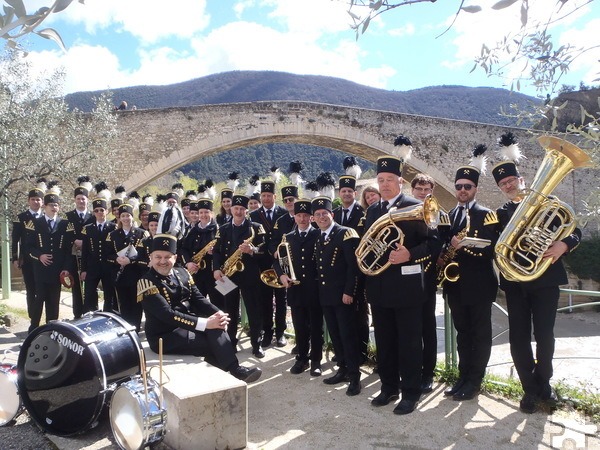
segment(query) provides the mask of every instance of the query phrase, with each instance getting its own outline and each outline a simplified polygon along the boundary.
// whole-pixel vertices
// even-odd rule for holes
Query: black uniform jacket
[[[81,233],[82,239],[82,248],[81,271],[86,273],[86,278],[93,279],[100,278],[105,271],[110,271],[112,264],[108,262],[107,257],[111,250],[110,246],[107,242],[107,238],[110,233],[116,229],[116,225],[112,222],[106,221],[103,226],[102,233],[98,230],[96,222],[85,225]]]
[[[34,273],[36,281],[48,283],[59,282],[59,278],[60,272],[64,270],[73,271],[72,262],[70,257],[74,236],[74,227],[68,221],[57,216],[55,220],[55,224],[52,231],[50,231],[44,215],[31,222],[28,222],[27,226],[28,232],[26,236],[27,242],[26,246],[28,254],[34,262]],[[44,254],[51,254],[53,257],[52,265],[45,266],[40,262],[39,257]]]
[[[257,258],[264,251],[265,241],[264,242],[265,232],[262,226],[247,219],[240,225],[241,232],[238,236],[234,236],[234,227],[232,222],[225,224],[218,229],[216,236],[217,241],[213,250],[213,270],[220,270],[223,266],[225,262],[251,234],[251,227],[254,231],[254,236],[251,242],[252,245],[258,248],[258,253],[253,255],[242,253],[241,260],[244,266],[244,270],[236,272],[232,277],[232,281],[240,287],[255,284],[260,282],[259,276],[261,270],[258,263]]]
[[[17,219],[13,221],[11,249],[11,261],[20,261],[21,264],[25,262],[30,262],[31,260],[25,250],[26,240],[26,235],[33,227],[32,223],[28,228],[27,224],[35,220],[29,209],[17,215]],[[39,214],[42,210],[40,209]]]
[[[137,253],[137,257],[128,256],[132,263],[125,266],[119,277],[115,282],[116,286],[135,286],[136,283],[146,266],[144,259],[144,250],[143,239],[149,236],[149,233],[133,226],[127,236],[122,228],[118,228],[112,231],[107,237],[107,248],[110,252],[107,256],[107,261],[113,265],[113,271],[116,278],[121,267],[117,262],[117,253],[131,244],[135,247]]]
[[[196,254],[212,241],[216,236],[217,230],[218,228],[216,222],[212,221],[205,228],[201,228],[197,225],[190,229],[188,235],[183,240],[180,251],[181,251],[181,258],[183,265],[193,261],[192,258]],[[206,265],[204,269],[199,269],[210,272],[212,276],[212,255],[207,253],[206,253],[202,260]]]
[[[365,214],[363,207],[359,203],[355,202],[353,206],[349,212],[350,214],[348,223],[344,224],[343,225],[354,229],[358,231],[359,227],[359,223]],[[343,217],[343,205],[333,210],[334,219],[337,223],[342,225]]]
[[[293,216],[288,213],[284,215],[280,216],[274,224],[268,250],[271,255],[275,254],[277,247],[281,241],[283,236],[284,235],[291,232],[295,227],[295,221]]]
[[[335,224],[324,243],[320,235],[315,247],[320,303],[324,306],[334,306],[343,304],[342,300],[343,294],[356,297],[358,277],[358,268],[355,253],[359,238],[355,230]]]
[[[396,226],[400,228],[404,234],[403,244],[409,251],[412,259],[402,264],[392,264],[384,271],[378,275],[366,277],[366,285],[367,301],[374,306],[381,307],[397,308],[414,306],[420,304],[425,300],[424,291],[424,283],[425,271],[432,262],[431,252],[434,245],[431,241],[435,238],[423,220],[405,220],[396,222]],[[367,210],[364,229],[367,234],[370,228],[379,217],[390,212],[382,209],[380,202],[372,204]],[[399,209],[420,204],[418,200],[401,194],[390,208],[395,207]],[[383,262],[387,262],[392,248],[388,248],[381,260]]]
[[[568,283],[567,274],[561,258],[549,266],[547,270],[536,280],[525,282],[530,288],[535,288],[564,285]],[[506,227],[510,219],[516,210],[519,204],[509,201],[497,210],[498,219],[502,230]],[[581,231],[578,227],[571,234],[562,240],[568,247],[569,252],[573,250],[579,245],[581,238]],[[507,281],[501,273],[500,278],[500,286],[502,290],[517,289],[520,283]],[[558,224],[553,223],[555,229]]]
[[[280,206],[276,205],[271,209],[272,213],[272,223],[267,219],[264,207],[261,207],[251,212],[249,215],[251,221],[262,225],[263,229],[265,233],[264,237],[265,247],[264,251],[259,255],[257,255],[261,270],[271,269],[273,260],[271,250],[273,248],[271,241],[275,240],[274,235],[274,227],[278,219],[283,216],[289,214],[285,209]]]
[[[291,261],[295,277],[301,283],[287,289],[287,302],[289,306],[306,306],[314,304],[319,305],[318,295],[317,268],[315,254],[315,245],[321,234],[320,231],[310,226],[305,237],[301,237],[300,233],[296,230],[286,234],[285,239],[289,246],[290,252],[288,256]],[[283,274],[279,259],[275,259],[273,265],[278,277]]]
[[[137,284],[137,301],[142,303],[145,314],[145,331],[147,340],[154,351],[158,348],[158,339],[178,328],[194,331],[199,317],[209,317],[219,309],[202,296],[189,273],[186,269],[174,267],[170,276],[163,276],[151,268],[140,278]]]
[[[461,304],[465,305],[495,301],[498,287],[498,281],[493,266],[494,247],[499,236],[499,227],[497,213],[475,203],[469,206],[468,212],[470,219],[470,224],[467,236],[491,240],[491,245],[483,248],[471,248],[463,247],[457,251],[455,260],[458,264],[459,280],[453,283],[449,282],[444,282],[444,291],[460,293]],[[452,238],[451,234],[457,232],[450,227],[443,239],[446,243]],[[466,225],[466,216],[458,228],[459,231]],[[456,207],[449,212],[449,217],[454,217]]]

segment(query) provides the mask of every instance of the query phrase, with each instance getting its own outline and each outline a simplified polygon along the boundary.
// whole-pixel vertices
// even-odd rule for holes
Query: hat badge
[[[387,165],[388,162],[385,160],[384,159],[381,163],[382,168],[383,167],[387,167],[388,163]]]
[[[498,171],[499,174],[503,174],[505,171],[505,169],[504,168],[500,168]]]
[[[464,174],[470,174],[470,170],[468,169],[464,169]]]
[[[170,243],[168,239],[164,239],[163,241],[163,245],[168,246],[169,246]]]
[[[299,209],[304,210],[306,210],[306,206],[305,204],[301,204],[299,207]]]

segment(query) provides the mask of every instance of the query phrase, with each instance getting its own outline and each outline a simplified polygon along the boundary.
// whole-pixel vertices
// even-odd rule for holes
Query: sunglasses
[[[466,191],[470,191],[475,186],[470,184],[455,184],[455,187],[456,191],[459,191],[464,188]]]
[[[292,197],[287,197],[289,198],[284,198],[283,201],[285,203],[290,203],[295,202],[296,199]]]

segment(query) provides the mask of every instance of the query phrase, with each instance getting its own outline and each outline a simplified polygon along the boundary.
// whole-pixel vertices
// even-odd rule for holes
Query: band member
[[[233,347],[237,347],[237,325],[239,320],[240,292],[243,298],[247,313],[250,329],[250,338],[253,356],[260,358],[266,356],[261,346],[262,316],[260,306],[260,268],[256,256],[263,250],[265,233],[261,225],[253,222],[246,218],[248,197],[241,195],[234,195],[232,199],[232,221],[219,228],[216,237],[217,241],[213,250],[213,274],[216,281],[221,281],[228,271],[226,265],[231,264],[238,268],[230,277],[231,281],[236,284],[237,288],[225,296],[225,311],[231,316],[231,322],[228,328],[228,332]],[[237,261],[242,264],[233,264]]]
[[[229,316],[205,299],[196,287],[192,278],[184,268],[174,268],[178,241],[171,235],[159,234],[153,240],[151,250],[151,268],[137,283],[137,300],[142,306],[146,315],[145,332],[150,348],[155,352],[159,352],[159,339],[163,339],[163,351],[167,354],[187,354],[205,357],[206,361],[222,370],[229,372],[238,379],[249,383],[258,380],[263,372],[258,368],[248,368],[241,366],[235,354],[226,330],[230,321]]]
[[[556,394],[549,383],[553,373],[554,335],[554,325],[560,292],[558,287],[568,283],[567,276],[561,257],[576,248],[581,240],[581,231],[577,227],[571,234],[560,241],[554,241],[542,257],[552,259],[552,264],[537,280],[520,282],[508,281],[501,273],[500,280],[500,288],[505,292],[508,312],[510,348],[514,364],[524,391],[524,395],[520,402],[520,411],[530,414],[535,412],[540,402],[553,406],[557,399]],[[498,186],[508,200],[497,212],[501,227],[505,228],[524,196],[525,181],[520,175],[515,162],[521,157],[514,134],[508,132],[499,139],[505,157],[513,159],[499,163],[491,171]],[[536,347],[536,351],[534,356],[531,343],[532,324]],[[558,223],[553,223],[551,227],[557,227]]]
[[[125,200],[126,195],[126,191],[124,186],[118,186],[115,189],[115,193],[111,200],[110,199],[111,212],[113,216],[113,222],[118,225],[118,220],[119,214],[118,210],[119,206],[123,204]]]
[[[142,201],[138,208],[138,215],[140,222],[140,228],[146,231],[149,231],[148,224],[148,217],[151,211],[152,211],[152,207],[154,203],[154,198],[150,195],[146,195],[142,197]]]
[[[221,205],[219,215],[218,213],[216,217],[216,221],[219,227],[231,221],[231,211],[232,201],[234,190],[227,188],[222,189],[220,194],[221,200]]]
[[[361,198],[360,203],[364,210],[365,210],[374,203],[379,202],[381,198],[379,191],[375,186],[365,186],[361,192]]]
[[[98,311],[98,294],[97,289],[100,282],[102,282],[104,301],[103,310],[109,312],[113,311],[115,295],[112,268],[112,264],[108,262],[107,258],[110,248],[106,242],[109,234],[116,229],[116,224],[107,220],[108,210],[108,202],[106,198],[99,197],[92,200],[92,208],[95,219],[92,223],[85,225],[82,232],[81,280],[85,282],[84,287],[84,305],[83,312]],[[97,188],[97,193],[101,194],[102,190]]]
[[[135,326],[137,331],[140,330],[142,315],[142,306],[135,301],[137,282],[141,274],[139,269],[144,267],[143,259],[141,259],[143,247],[142,240],[147,237],[148,233],[136,227],[133,218],[133,207],[128,204],[123,204],[118,208],[119,226],[107,236],[107,245],[110,250],[107,259],[113,266],[114,282],[119,311],[124,320]]]
[[[33,268],[34,264],[26,249],[27,238],[26,237],[27,233],[31,231],[33,222],[37,218],[43,213],[42,205],[46,184],[44,179],[39,179],[36,187],[28,191],[28,209],[17,215],[17,219],[13,222],[11,251],[12,255],[11,259],[15,268],[20,269],[22,273],[26,291],[26,299],[28,315],[31,319],[35,306],[35,298],[36,294],[34,274]],[[29,227],[26,224],[31,223]]]
[[[422,306],[425,301],[425,293],[423,285],[425,267],[431,260],[429,247],[430,233],[424,221],[407,220],[396,222],[404,234],[403,243],[391,244],[382,259],[391,264],[386,270],[378,274],[366,277],[366,296],[371,308],[376,343],[378,371],[382,386],[380,394],[371,401],[372,406],[384,406],[397,399],[401,390],[402,398],[393,412],[401,415],[413,412],[421,395],[422,345]],[[399,209],[420,204],[417,200],[402,193],[403,180],[402,171],[404,160],[409,158],[412,147],[409,140],[403,136],[399,136],[395,142],[402,142],[402,159],[391,156],[380,157],[377,161],[377,181],[382,201],[373,204],[367,209],[365,221],[365,232],[369,232],[369,229],[379,217],[388,214],[388,208],[395,207]]]
[[[217,292],[214,287],[215,283],[212,267],[212,247],[214,247],[217,230],[217,225],[212,214],[213,206],[213,202],[208,199],[201,199],[191,205],[190,213],[193,213],[195,208],[198,216],[199,220],[191,229],[187,236],[184,238],[181,249],[181,258],[184,265],[192,275],[195,283],[201,293],[220,309],[225,309],[224,297]],[[200,262],[194,262],[194,256],[203,252]]]
[[[261,207],[260,198],[260,193],[253,193],[253,194],[249,196],[249,212],[255,211]]]
[[[339,193],[341,200],[341,205],[333,210],[334,219],[336,223],[352,228],[360,235],[362,234],[363,219],[365,214],[364,210],[356,200],[356,188],[357,176],[345,175],[339,178]],[[359,349],[361,357],[361,363],[365,363],[368,359],[369,328],[368,305],[366,302],[364,294],[364,277],[362,273],[359,273],[358,286],[354,304],[355,306],[355,313],[356,327],[359,338]],[[347,157],[344,161],[344,167],[348,173],[353,173],[360,177],[361,170],[353,157]]]
[[[456,252],[454,260],[458,265],[458,280],[453,282],[447,281],[443,282],[443,291],[448,300],[454,325],[457,331],[457,349],[459,357],[459,380],[443,393],[458,401],[474,399],[479,393],[491,352],[492,340],[491,307],[497,296],[498,282],[492,264],[494,246],[498,238],[498,220],[495,212],[479,205],[476,201],[480,173],[485,171],[485,158],[483,154],[487,147],[479,144],[473,152],[473,156],[470,165],[458,168],[455,179],[457,206],[449,212],[451,227],[441,236],[448,249]],[[464,246],[460,239],[465,237],[473,237],[490,240],[490,245],[482,248],[472,248]]]
[[[158,225],[160,218],[160,213],[152,211],[148,215],[148,236],[142,240],[143,246],[142,256],[140,258],[140,263],[145,265],[149,267],[150,260],[150,256],[152,244],[154,238],[158,233]]]
[[[315,257],[317,264],[317,274],[319,298],[337,359],[338,370],[336,374],[323,380],[325,384],[336,384],[346,381],[350,381],[346,394],[350,396],[358,395],[361,391],[359,364],[359,356],[358,337],[355,324],[355,308],[353,304],[356,293],[358,269],[354,252],[358,244],[359,238],[357,232],[351,228],[343,227],[333,221],[332,204],[330,198],[322,196],[312,200],[312,209],[313,215],[321,234],[315,246]]]
[[[262,343],[263,348],[270,346],[275,332],[276,345],[283,348],[287,343],[284,333],[287,327],[286,318],[287,309],[285,291],[284,289],[275,289],[260,282],[260,293],[262,313],[263,329],[264,333]],[[262,254],[257,257],[261,271],[271,269],[273,264],[273,256],[269,251],[273,237],[273,229],[276,222],[280,217],[289,214],[281,207],[276,205],[275,182],[268,180],[261,182],[261,199],[262,207],[250,213],[250,219],[254,222],[261,224],[265,232],[265,244],[266,248]],[[275,314],[275,321],[272,320]]]
[[[59,188],[49,185],[49,189],[44,196],[43,215],[27,224],[28,231],[26,235],[26,249],[33,262],[33,268],[36,291],[35,301],[31,311],[29,332],[39,326],[44,305],[46,310],[46,323],[58,319],[61,288],[60,276],[68,277],[74,269],[70,265],[70,253],[74,238],[74,227],[68,221],[60,218],[58,214],[60,209]]]
[[[297,352],[296,361],[289,371],[293,374],[300,374],[310,367],[310,375],[315,376],[320,376],[323,344],[323,312],[319,301],[316,262],[314,251],[315,245],[320,236],[320,232],[315,228],[311,226],[311,201],[307,199],[295,200],[294,211],[295,230],[283,235],[289,247],[289,254],[287,254],[287,264],[291,264],[296,279],[299,283],[293,283],[289,271],[285,271],[280,262],[280,258],[275,258],[273,266],[281,282],[287,289],[287,300],[290,307],[294,327]]]
[[[74,189],[75,209],[67,212],[66,215],[67,220],[73,225],[75,231],[74,240],[71,256],[71,265],[74,269],[71,274],[74,280],[72,288],[72,300],[73,314],[75,319],[79,319],[84,311],[83,300],[82,283],[80,279],[82,248],[83,239],[82,234],[83,227],[92,221],[93,217],[88,208],[88,197],[92,187],[88,176],[82,176],[77,179],[79,186]]]
[[[270,241],[269,252],[273,255],[275,255],[276,249],[284,235],[292,231],[295,226],[294,215],[294,206],[295,202],[298,198],[298,187],[294,185],[283,186],[281,190],[283,203],[287,213],[280,216],[276,221],[273,227],[272,239]]]
[[[436,308],[437,274],[436,265],[433,261],[437,261],[442,245],[442,241],[434,230],[435,240],[431,242],[433,246],[431,249],[432,258],[432,263],[426,267],[425,276],[425,282],[426,300],[423,304],[422,319],[423,323],[422,327],[423,353],[422,388],[422,393],[430,393],[433,389],[433,380],[437,359],[437,335]],[[412,196],[420,201],[424,201],[428,195],[432,195],[435,187],[435,182],[431,176],[419,172],[411,181]],[[440,220],[439,227],[445,227],[449,224],[447,220]],[[443,216],[447,219],[447,215],[443,212]]]

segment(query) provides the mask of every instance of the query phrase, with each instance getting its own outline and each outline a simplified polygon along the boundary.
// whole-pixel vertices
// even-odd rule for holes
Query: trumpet
[[[291,248],[284,235],[281,242],[277,247],[278,261],[283,273],[287,275],[291,280],[292,284],[296,285],[301,283],[296,278],[291,256]],[[267,269],[261,273],[260,277],[262,282],[273,288],[283,288],[285,287],[280,281],[274,269]]]
[[[358,262],[359,269],[365,274],[371,276],[380,274],[388,268],[391,264],[388,259],[388,251],[395,248],[396,243],[402,245],[404,241],[404,234],[400,228],[396,226],[396,222],[415,220],[424,221],[430,229],[435,229],[438,225],[440,214],[440,207],[438,201],[430,194],[425,198],[424,203],[400,209],[393,208],[385,215],[376,220],[363,236],[355,252]]]

